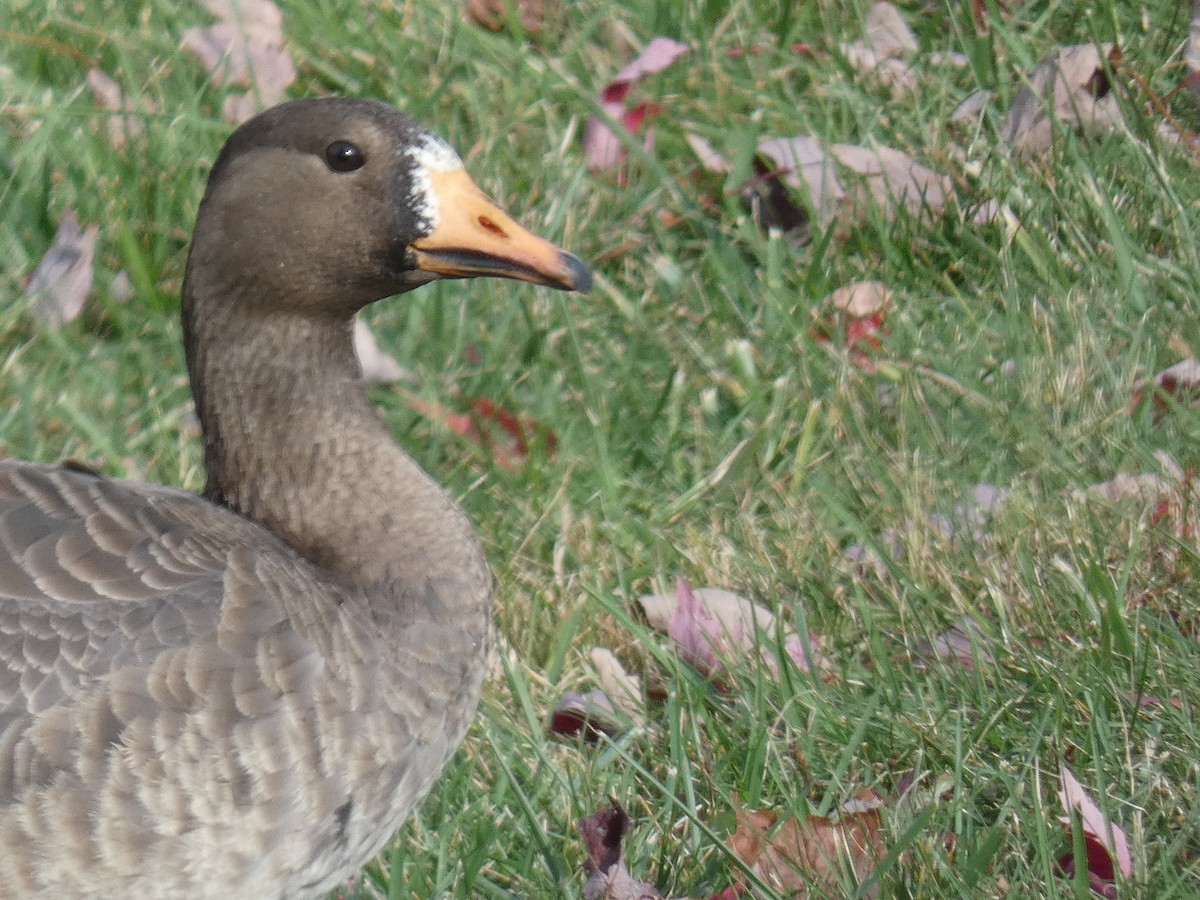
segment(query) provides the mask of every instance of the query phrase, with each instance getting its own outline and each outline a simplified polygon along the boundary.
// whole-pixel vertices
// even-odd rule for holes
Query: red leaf
[[[662,37],[656,37],[649,42],[638,57],[618,72],[600,92],[601,104],[608,116],[619,122],[631,133],[636,133],[662,109],[657,103],[641,102],[626,110],[625,102],[633,86],[646,75],[663,70],[689,49],[687,45]],[[588,120],[584,136],[584,145],[589,167],[593,170],[616,167],[626,156],[620,139],[600,117],[592,116]],[[647,132],[647,142],[652,139]]]
[[[1084,834],[1089,881],[1093,889],[1102,896],[1116,896],[1114,880],[1117,871],[1127,879],[1133,874],[1133,865],[1126,834],[1122,829],[1112,824],[1089,796],[1083,786],[1065,765],[1060,767],[1060,783],[1059,798],[1068,813],[1077,812],[1081,817]],[[1057,861],[1064,874],[1071,875],[1074,871],[1075,861],[1073,853],[1067,853]],[[1069,831],[1072,826],[1072,819],[1070,815],[1059,818]]]

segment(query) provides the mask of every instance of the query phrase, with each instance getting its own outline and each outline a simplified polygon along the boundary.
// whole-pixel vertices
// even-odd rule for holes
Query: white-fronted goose
[[[473,528],[456,504],[396,445],[365,395],[352,346],[352,316],[365,305],[442,277],[502,276],[570,290],[588,290],[591,275],[580,261],[520,227],[473,186],[454,151],[411,119],[382,103],[333,98],[290,102],[266,112],[235,131],[213,167],[196,225],[182,295],[187,364],[204,434],[208,483],[203,497],[164,487],[111,480],[69,467],[0,461],[0,896],[65,898],[320,898],[378,852],[429,789],[467,730],[479,697],[489,626],[490,574]]]

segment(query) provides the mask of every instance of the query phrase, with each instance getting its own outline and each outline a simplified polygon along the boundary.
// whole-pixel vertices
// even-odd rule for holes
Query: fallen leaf
[[[715,676],[725,670],[730,662],[756,650],[773,676],[778,677],[780,662],[773,651],[777,633],[775,616],[763,607],[731,592],[715,588],[693,588],[684,578],[678,577],[673,595],[642,595],[639,601],[651,625],[674,640],[685,659],[707,676]],[[820,640],[814,635],[801,636],[789,631],[783,635],[783,650],[802,671],[828,666],[828,661],[820,654]]]
[[[93,260],[99,227],[92,225],[83,230],[73,210],[66,209],[61,216],[55,238],[32,274],[23,294],[32,300],[31,310],[36,317],[52,328],[57,328],[78,317],[90,293],[93,281]]]
[[[426,417],[440,422],[452,431],[477,443],[489,451],[495,462],[503,468],[511,471],[520,467],[528,457],[532,441],[540,442],[548,456],[554,454],[558,437],[530,415],[513,413],[488,398],[478,397],[468,401],[472,412],[466,413],[453,412],[437,401],[429,402],[415,396],[407,396],[406,401],[411,408]]]
[[[947,512],[934,512],[906,522],[909,528],[934,532],[947,543],[965,537],[977,542],[987,538],[985,526],[1002,508],[1008,498],[1008,490],[989,483],[978,483]],[[866,542],[856,542],[843,551],[841,558],[852,574],[860,577],[870,573],[881,579],[887,575],[887,565],[881,556]],[[897,529],[886,529],[878,536],[878,543],[893,560],[902,560],[905,556],[905,549]]]
[[[980,541],[986,536],[985,526],[1003,507],[1009,496],[1009,490],[985,482],[974,484],[969,495],[961,499],[947,512],[936,512],[926,516],[926,524],[947,541],[965,539]]]
[[[244,86],[252,89],[246,94],[227,96],[224,111],[225,119],[239,123],[263,108],[275,105],[283,99],[287,88],[295,81],[296,73],[289,54],[283,46],[282,13],[271,0],[205,0],[204,5],[219,21],[212,25],[187,29],[182,40],[182,48],[196,58],[217,83],[223,86]]]
[[[732,647],[742,645],[745,638],[745,627],[739,619],[727,630],[719,620],[709,612],[685,579],[678,577],[676,590],[677,602],[667,624],[667,633],[675,642],[684,658],[708,677],[724,669],[723,659],[732,656]]]
[[[548,728],[550,733],[566,737],[575,737],[581,735],[588,740],[596,740],[600,734],[616,736],[625,731],[626,727],[610,699],[603,691],[594,690],[583,694],[572,691],[564,692],[555,705]]]
[[[655,37],[646,46],[636,59],[621,70],[612,78],[601,92],[600,103],[606,113],[631,133],[637,133],[659,109],[657,104],[647,101],[629,105],[627,101],[631,88],[648,74],[663,70],[689,49],[687,45],[664,37]],[[599,116],[590,116],[586,126],[583,141],[589,167],[595,170],[616,167],[625,157],[625,151],[620,138]],[[648,149],[652,144],[652,133],[647,127],[644,142]]]
[[[1146,397],[1150,396],[1154,403],[1154,418],[1157,422],[1170,410],[1169,398],[1184,405],[1195,406],[1200,399],[1200,363],[1191,358],[1186,358],[1156,374],[1152,379],[1145,379],[1135,385],[1130,403],[1131,412],[1140,408]]]
[[[591,651],[590,659],[595,670],[602,689],[616,707],[630,719],[632,723],[639,726],[645,723],[643,692],[640,679],[626,671],[613,652],[605,648],[595,648]]]
[[[1070,833],[1074,814],[1078,813],[1081,819],[1087,848],[1086,857],[1089,879],[1094,890],[1103,896],[1116,896],[1114,882],[1116,871],[1127,879],[1133,875],[1133,865],[1127,837],[1123,830],[1112,824],[1089,796],[1083,786],[1066,766],[1060,767],[1060,787],[1058,795],[1067,815],[1059,818]],[[1074,873],[1076,861],[1073,853],[1067,853],[1058,860],[1058,865],[1068,876]]]
[[[358,360],[364,381],[371,384],[381,384],[411,380],[412,376],[410,372],[402,367],[396,360],[382,351],[368,325],[361,318],[355,317],[353,339],[355,352]]]
[[[785,185],[808,193],[813,207],[819,214],[823,225],[832,219],[833,204],[826,197],[831,191],[839,198],[842,192],[832,168],[815,138],[805,135],[792,138],[767,138],[759,143],[758,152],[753,161],[754,177],[739,189],[742,201],[750,211],[753,219],[764,228],[779,228],[784,231],[793,231],[804,226],[808,219],[807,211],[793,200]],[[713,173],[729,174],[733,166],[707,140],[697,135],[687,133],[686,138],[704,169]]]
[[[955,109],[950,116],[950,121],[962,121],[978,118],[995,96],[994,92],[984,89],[976,89],[969,94]]]
[[[915,654],[918,658],[935,658],[954,659],[967,668],[974,668],[977,661],[985,664],[993,660],[988,647],[989,641],[978,622],[971,615],[964,615],[954,622],[950,628],[928,641],[922,641],[917,647]]]
[[[1016,95],[1000,135],[1001,142],[1020,154],[1031,156],[1045,155],[1052,148],[1053,122],[1074,126],[1087,134],[1103,134],[1123,128],[1125,123],[1116,97],[1112,91],[1105,62],[1115,69],[1122,56],[1113,44],[1095,45],[1085,44],[1065,47],[1039,64]]]
[[[587,878],[582,890],[583,900],[661,900],[662,896],[652,884],[635,879],[630,873],[622,857],[622,840],[631,822],[616,800],[611,800],[609,807],[578,820],[576,824],[584,840],[589,855],[584,867]]]
[[[1184,50],[1184,60],[1187,70],[1186,83],[1190,91],[1194,94],[1200,94],[1200,0],[1193,0],[1188,36]]]
[[[806,192],[812,208],[821,224],[826,225],[832,221],[837,211],[837,205],[845,193],[836,173],[835,166],[816,138],[809,135],[798,135],[786,138],[769,138],[759,141],[758,153],[773,163],[777,177],[792,188]],[[766,167],[756,160],[756,171],[766,174]],[[804,216],[803,212],[797,209],[796,217]]]
[[[531,36],[536,36],[541,33],[548,20],[553,20],[558,11],[558,3],[554,0],[468,0],[465,12],[468,18],[473,22],[492,31],[500,31],[507,27],[509,21],[510,9],[515,11],[521,29]]]
[[[885,2],[878,2],[872,5],[867,18],[866,39],[842,44],[840,48],[850,66],[861,73],[873,75],[882,83],[902,93],[913,92],[917,86],[916,76],[904,59],[917,51],[918,45],[915,36],[895,6]]]
[[[836,341],[849,350],[856,365],[868,372],[874,370],[875,364],[870,355],[882,346],[880,335],[887,333],[885,322],[890,310],[891,292],[882,281],[858,281],[837,289],[817,306],[820,317],[809,333],[820,342]]]
[[[88,70],[87,81],[97,107],[115,113],[106,118],[106,129],[110,144],[115,148],[123,147],[127,139],[141,134],[144,129],[143,112],[155,112],[157,107],[148,100],[140,111],[137,103],[124,97],[119,85],[115,80],[99,69],[93,68]]]
[[[881,891],[877,883],[865,889],[859,887],[870,879],[878,862],[886,853],[882,835],[881,799],[874,791],[864,790],[834,817],[810,816],[806,820],[788,819],[778,825],[778,815],[771,811],[738,811],[736,832],[728,840],[733,852],[769,886],[798,900],[807,898],[876,897]]]
[[[941,209],[953,188],[948,178],[916,162],[906,154],[888,147],[873,149],[852,145],[839,144],[831,146],[830,151],[842,165],[861,176],[875,201],[886,212],[896,203],[903,205],[913,213],[918,213],[925,207],[935,211]]]
[[[873,50],[881,57],[902,57],[916,52],[919,48],[916,37],[894,5],[886,2],[878,2],[873,4],[868,14],[866,25],[867,37]]]
[[[130,278],[127,272],[123,269],[117,272],[111,280],[108,289],[109,296],[113,299],[119,302],[125,302],[132,298],[135,292]]]

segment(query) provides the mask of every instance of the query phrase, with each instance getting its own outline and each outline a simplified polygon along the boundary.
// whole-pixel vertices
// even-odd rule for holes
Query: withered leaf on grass
[[[584,900],[662,900],[662,896],[652,884],[633,878],[622,857],[622,840],[629,826],[629,817],[614,799],[609,807],[578,820],[577,827],[583,837],[588,853],[585,869],[587,876],[582,892]]]
[[[887,331],[885,324],[891,305],[891,292],[882,281],[857,281],[836,289],[819,307],[833,307],[821,310],[821,317],[813,328],[812,336],[823,343],[836,340],[849,350],[855,363],[864,370],[871,371],[875,365],[870,355],[882,347],[880,336]]]
[[[837,203],[845,193],[834,166],[817,139],[809,135],[797,135],[789,138],[767,138],[760,141],[758,146],[759,156],[755,160],[755,170],[761,180],[766,180],[772,210],[781,227],[787,228],[790,219],[802,223],[806,217],[791,201],[783,184],[806,193],[821,225],[827,225],[834,218]],[[755,217],[760,224],[771,225],[761,210]],[[770,168],[763,163],[763,158],[771,163]]]
[[[115,80],[99,69],[93,68],[87,72],[87,82],[98,108],[115,113],[106,118],[106,129],[110,144],[115,148],[123,147],[127,139],[141,134],[144,129],[143,117],[139,113],[138,103],[124,97],[119,85]],[[141,112],[156,112],[156,106],[151,102],[146,101]]]
[[[1159,450],[1154,455],[1162,470],[1162,475],[1151,473],[1133,474],[1121,471],[1107,481],[1094,484],[1085,490],[1076,493],[1077,500],[1093,497],[1108,503],[1116,503],[1133,499],[1142,503],[1157,503],[1177,493],[1186,480],[1186,474],[1173,457],[1165,451]]]
[[[915,653],[918,658],[934,658],[953,659],[967,668],[974,668],[976,661],[983,663],[991,662],[992,657],[988,647],[989,640],[976,619],[970,615],[964,615],[955,621],[950,628],[930,640],[921,642],[917,647]]]
[[[417,412],[440,423],[455,433],[476,442],[487,450],[498,465],[511,472],[524,464],[534,443],[540,444],[548,455],[554,455],[558,439],[553,431],[530,415],[515,413],[484,397],[476,397],[469,401],[470,412],[464,413],[454,412],[436,401],[429,402],[415,396],[409,396],[406,403]]]
[[[1099,48],[1091,44],[1067,46],[1038,65],[1018,92],[1000,135],[1001,142],[1021,154],[1032,156],[1044,155],[1052,148],[1054,122],[1073,126],[1088,134],[1094,135],[1120,130],[1125,123],[1105,66],[1115,67],[1120,61],[1120,52],[1110,43]]]
[[[908,154],[888,147],[869,148],[840,144],[828,148],[838,162],[860,176],[869,193],[865,198],[861,193],[855,198],[857,207],[871,200],[889,216],[898,204],[907,209],[910,214],[917,215],[926,209],[934,213],[941,211],[954,193],[952,179],[914,161]],[[995,220],[999,210],[993,200],[973,206],[969,220],[978,224],[985,224]]]
[[[183,36],[182,48],[193,56],[222,86],[243,86],[252,88],[247,94],[227,97],[223,115],[229,121],[240,122],[249,118],[260,109],[275,105],[283,99],[286,88],[295,81],[296,72],[289,54],[283,46],[282,13],[271,0],[203,0],[203,4],[219,21],[212,25],[188,29]]]
[[[906,522],[906,528],[933,533],[946,542],[966,540],[977,542],[988,540],[987,525],[1002,510],[1009,497],[1009,490],[985,481],[972,486],[970,493],[963,496],[948,510],[932,512]],[[870,572],[881,578],[887,574],[887,564],[867,542],[856,542],[845,550],[842,557],[855,574],[862,575]],[[889,555],[898,560],[905,556],[905,548],[901,539],[902,529],[888,528],[878,536],[878,543]]]
[[[873,75],[886,85],[901,93],[913,92],[917,85],[916,77],[904,59],[918,50],[918,44],[915,36],[895,6],[886,2],[878,2],[872,5],[867,18],[867,39],[843,44],[840,49],[852,67],[860,72]]]
[[[553,20],[558,10],[559,4],[556,0],[468,0],[465,11],[468,18],[475,23],[493,31],[502,31],[509,21],[509,9],[515,9],[518,21],[522,29],[533,37],[540,33],[548,20]]]
[[[653,137],[647,123],[658,111],[657,104],[645,100],[630,105],[627,98],[631,90],[646,75],[663,70],[689,49],[687,45],[664,37],[655,37],[646,46],[636,59],[621,70],[610,80],[601,93],[600,102],[605,112],[629,132],[635,134],[646,125],[645,146],[652,146]],[[625,159],[625,151],[621,141],[604,120],[592,115],[588,120],[583,140],[589,167],[595,170],[615,167]]]
[[[583,694],[573,691],[563,693],[555,705],[548,727],[550,733],[566,737],[575,737],[580,735],[589,740],[596,740],[601,733],[613,736],[621,734],[625,729],[625,724],[610,698],[601,690],[594,690]]]
[[[641,725],[645,721],[642,683],[638,677],[627,672],[613,652],[605,648],[595,648],[591,651],[590,658],[602,688],[614,705],[636,725]]]
[[[631,726],[645,725],[644,705],[640,680],[627,672],[613,653],[605,648],[594,648],[589,655],[602,689],[581,693],[574,691],[564,692],[556,703],[548,728],[551,733],[567,737],[581,736],[592,741],[603,734],[614,736],[624,733]]]
[[[1186,82],[1189,89],[1193,94],[1200,94],[1200,0],[1193,0],[1188,36],[1184,51],[1184,60],[1187,70]]]
[[[825,147],[809,134],[782,138],[770,138],[760,141],[755,166],[756,178],[744,192],[758,222],[765,226],[788,227],[789,221],[804,223],[807,213],[790,199],[784,186],[806,193],[818,222],[825,225],[838,220],[848,225],[863,218],[872,205],[881,209],[885,216],[893,216],[900,207],[917,216],[926,210],[938,214],[955,194],[952,179],[914,161],[909,155],[889,147],[870,148],[841,144]],[[733,168],[709,142],[693,134],[687,138],[704,169],[725,174]],[[988,224],[999,215],[995,201],[986,201],[969,208],[969,221]],[[845,177],[838,176],[838,164],[848,171]]]
[[[1170,405],[1168,398],[1185,405],[1195,405],[1200,399],[1200,363],[1191,358],[1186,358],[1156,374],[1152,379],[1143,380],[1135,386],[1130,405],[1132,411],[1140,408],[1145,398],[1150,395],[1154,403],[1154,416],[1156,421],[1169,411]]]
[[[757,651],[767,669],[777,678],[779,674],[780,661],[775,652],[777,630],[775,616],[763,607],[728,591],[712,588],[693,588],[684,578],[678,577],[673,595],[644,595],[638,599],[651,625],[671,637],[679,649],[681,656],[708,677],[718,676],[729,664]],[[800,670],[825,667],[829,662],[820,654],[820,640],[810,632],[806,637],[788,631],[783,637],[783,651]]]
[[[732,850],[768,885],[799,900],[856,896],[875,897],[879,895],[878,883],[861,888],[872,876],[878,863],[886,853],[882,833],[881,798],[873,791],[865,790],[834,817],[810,816],[806,820],[788,819],[779,825],[777,814],[771,811],[738,811],[736,832],[729,841]]]
[[[82,229],[74,212],[68,208],[62,214],[55,237],[30,278],[25,290],[25,296],[33,300],[31,308],[34,315],[52,328],[56,328],[78,317],[90,293],[93,281],[93,258],[99,229],[95,224]]]
[[[1118,871],[1124,879],[1133,875],[1133,864],[1126,834],[1122,829],[1112,824],[1087,793],[1084,787],[1066,766],[1061,765],[1059,799],[1068,815],[1059,818],[1069,832],[1072,828],[1073,814],[1079,814],[1085,840],[1088,875],[1091,889],[1102,896],[1116,898],[1115,878]],[[1074,874],[1076,861],[1073,853],[1067,853],[1058,860],[1059,868],[1068,875]]]

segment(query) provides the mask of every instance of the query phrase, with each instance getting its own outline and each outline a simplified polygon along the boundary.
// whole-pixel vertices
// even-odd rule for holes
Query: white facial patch
[[[431,134],[426,134],[403,151],[412,160],[412,187],[409,200],[410,206],[423,226],[422,230],[427,233],[435,229],[440,220],[439,200],[433,186],[430,172],[446,172],[464,168],[461,159],[449,144]]]

